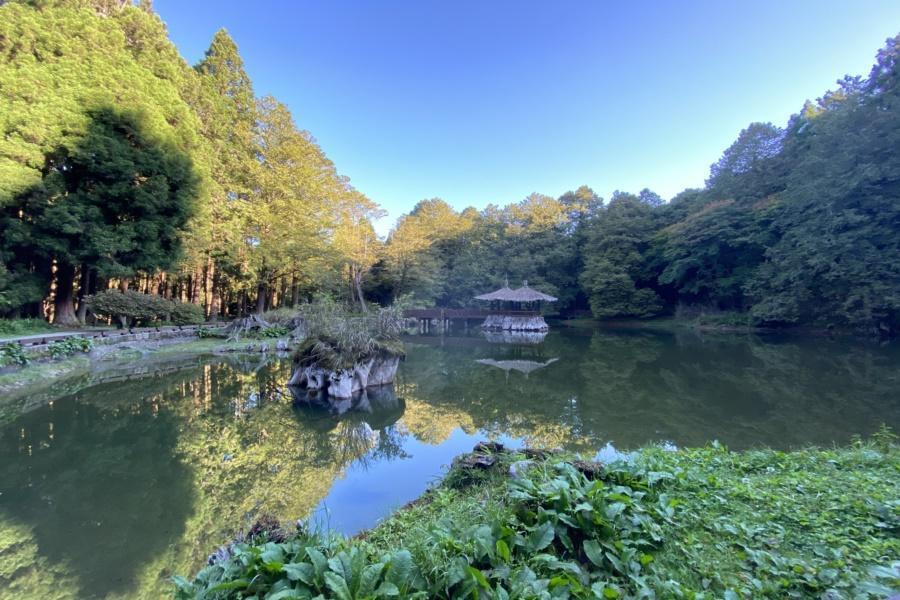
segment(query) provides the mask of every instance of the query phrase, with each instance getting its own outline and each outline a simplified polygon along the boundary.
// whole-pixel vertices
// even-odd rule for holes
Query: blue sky
[[[215,31],[224,26],[236,40],[258,95],[272,94],[290,107],[299,125],[312,133],[343,174],[390,213],[378,226],[382,232],[421,198],[440,197],[458,208],[515,202],[535,191],[555,196],[586,183],[606,198],[616,189],[635,192],[647,186],[667,199],[685,187],[702,186],[710,165],[751,121],[770,121],[782,126],[807,98],[816,98],[844,74],[866,74],[885,39],[900,32],[900,0],[822,0],[653,2],[449,0],[444,2],[379,0],[302,2],[269,0],[245,1],[157,0],[153,4],[167,24],[172,39],[192,64],[201,58]]]

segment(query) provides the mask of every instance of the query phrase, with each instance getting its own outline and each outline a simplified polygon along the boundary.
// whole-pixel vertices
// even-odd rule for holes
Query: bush
[[[203,307],[199,305],[189,303],[175,302],[171,315],[172,323],[176,325],[198,325],[205,322],[205,313]]]
[[[107,290],[91,296],[86,299],[89,310],[100,316],[118,319],[120,327],[127,327],[136,323],[145,323],[155,320],[168,320],[175,309],[175,303],[158,295],[145,294],[130,290],[123,292],[116,290]]]
[[[78,336],[74,336],[55,341],[50,344],[48,348],[51,357],[55,359],[63,358],[79,352],[89,352],[93,347],[93,342],[90,338],[86,338]]]
[[[284,326],[280,325],[273,325],[273,326],[263,329],[260,333],[262,337],[267,338],[278,338],[286,336],[290,333],[290,329]]]
[[[0,367],[12,364],[22,365],[23,366],[28,364],[29,360],[22,345],[16,342],[12,342],[0,346]]]
[[[45,319],[41,318],[28,318],[24,319],[0,319],[0,335],[16,336],[21,335],[26,335],[48,331],[53,329]]]
[[[210,338],[226,338],[229,336],[221,329],[211,329],[203,327],[200,327],[197,332],[199,338],[203,339]]]

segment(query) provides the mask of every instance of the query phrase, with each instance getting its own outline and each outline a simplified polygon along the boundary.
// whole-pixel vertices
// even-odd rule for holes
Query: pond
[[[406,357],[393,390],[376,390],[344,412],[294,404],[285,385],[291,368],[288,360],[253,356],[204,357],[109,369],[62,382],[32,394],[27,411],[0,415],[0,598],[157,598],[165,595],[171,573],[192,573],[220,545],[264,511],[288,520],[311,516],[314,522],[352,535],[420,494],[456,455],[482,439],[589,451],[632,448],[657,441],[692,447],[718,440],[735,449],[764,445],[781,448],[849,442],[855,434],[868,435],[884,423],[896,429],[900,423],[900,348],[845,341],[570,329],[552,331],[545,339],[486,339],[481,334],[409,337]]]

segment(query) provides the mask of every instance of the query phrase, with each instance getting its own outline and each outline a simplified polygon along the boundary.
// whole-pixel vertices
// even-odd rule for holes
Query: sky
[[[420,199],[440,197],[458,209],[516,202],[535,192],[556,196],[585,184],[606,198],[615,190],[635,192],[647,187],[668,199],[684,188],[702,186],[710,168],[746,125],[758,120],[784,125],[806,100],[817,98],[845,74],[867,74],[884,39],[900,33],[900,0],[783,0],[670,2],[477,0],[416,1],[156,0],[153,6],[167,24],[171,38],[191,65],[201,59],[216,30],[224,27],[236,41],[258,96],[271,94],[289,106],[299,126],[311,132],[342,174],[389,213],[376,227],[382,234]]]

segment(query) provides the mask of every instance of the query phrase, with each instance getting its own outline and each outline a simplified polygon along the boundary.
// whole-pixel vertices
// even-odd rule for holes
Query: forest
[[[597,319],[638,319],[704,313],[733,315],[737,322],[770,327],[809,326],[891,336],[900,332],[900,66],[900,36],[887,40],[868,75],[846,76],[815,101],[806,101],[784,126],[751,122],[711,167],[705,186],[665,199],[650,190],[616,192],[606,200],[584,185],[557,197],[535,193],[522,200],[459,211],[439,198],[422,200],[381,240],[372,225],[384,212],[341,173],[277,98],[256,96],[234,41],[224,29],[215,34],[203,59],[192,67],[181,57],[149,2],[118,0],[12,0],[0,8],[0,317],[46,317],[62,325],[91,319],[86,298],[109,289],[131,290],[201,307],[205,319],[230,318],[328,296],[367,311],[370,304],[460,307],[472,304],[474,295],[521,280],[561,299],[552,309],[565,316],[590,314]]]

